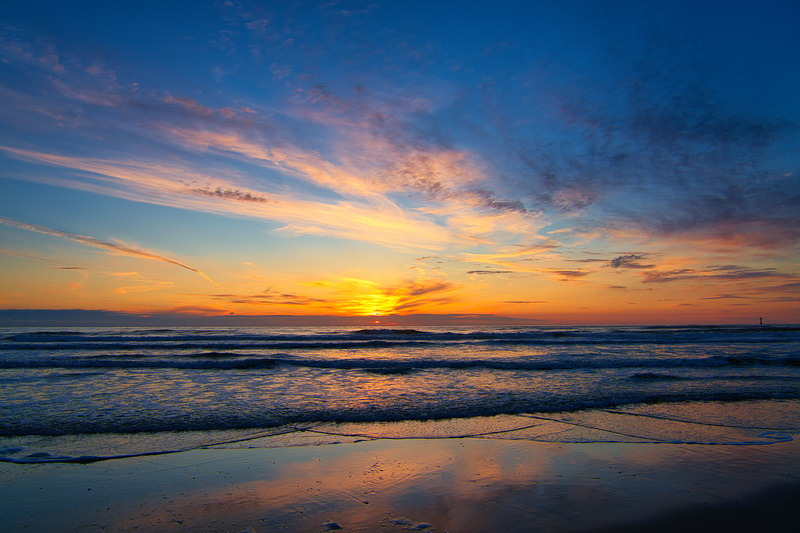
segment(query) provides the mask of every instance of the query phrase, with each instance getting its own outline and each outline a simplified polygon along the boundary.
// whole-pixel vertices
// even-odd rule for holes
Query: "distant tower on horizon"
[[[759,318],[760,325],[764,326],[763,325],[763,318]]]

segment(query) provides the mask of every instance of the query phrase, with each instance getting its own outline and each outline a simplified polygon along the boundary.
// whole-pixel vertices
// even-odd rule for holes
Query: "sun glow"
[[[400,303],[400,297],[395,295],[389,295],[379,292],[369,294],[365,294],[353,299],[349,304],[349,310],[356,314],[364,316],[381,316],[393,313]]]

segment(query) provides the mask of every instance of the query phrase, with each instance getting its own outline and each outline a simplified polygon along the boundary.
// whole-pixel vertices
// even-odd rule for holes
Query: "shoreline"
[[[698,524],[728,523],[773,524],[800,517],[795,498],[800,492],[800,445],[794,440],[765,445],[717,445],[650,443],[550,443],[479,438],[438,438],[434,439],[383,439],[315,446],[244,449],[200,449],[161,456],[121,459],[91,464],[0,465],[2,521],[9,530],[120,531],[321,531],[342,528],[347,531],[520,531],[617,531],[699,529]]]
[[[0,522],[8,531],[121,532],[125,531],[241,533],[347,531],[504,532],[749,531],[800,521],[800,442],[797,438],[800,401],[772,401],[642,404],[615,409],[421,421],[356,423],[320,423],[260,430],[174,433],[35,436],[0,439],[6,459],[42,458],[39,463],[0,462]],[[95,454],[112,456],[96,462],[70,462],[65,459]]]

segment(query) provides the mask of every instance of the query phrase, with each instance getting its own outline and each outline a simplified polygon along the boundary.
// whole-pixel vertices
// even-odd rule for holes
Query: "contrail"
[[[198,274],[208,281],[218,286],[220,286],[200,270],[175,260],[155,254],[87,236],[72,233],[58,230],[38,225],[24,223],[0,217],[0,223],[21,229],[47,235],[57,236],[63,238],[86,245],[114,251],[123,254],[166,262],[186,269],[194,272]]]

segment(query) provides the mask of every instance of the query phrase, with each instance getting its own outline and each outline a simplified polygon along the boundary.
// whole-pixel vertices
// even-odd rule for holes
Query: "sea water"
[[[505,438],[570,442],[603,441],[647,442],[766,443],[790,439],[800,422],[800,326],[592,327],[489,327],[354,328],[65,328],[0,328],[0,460],[16,462],[91,460],[239,443],[272,445],[315,444],[361,438],[452,437],[501,435]],[[747,409],[721,409],[713,406],[734,401]]]

